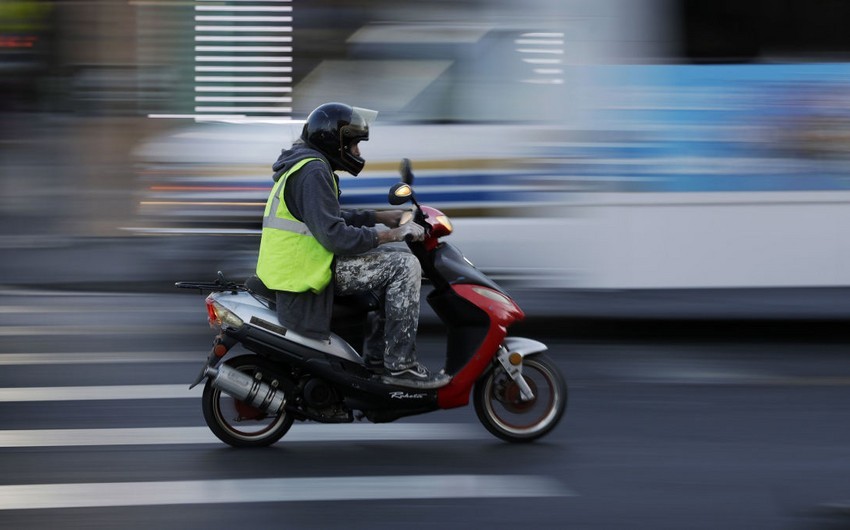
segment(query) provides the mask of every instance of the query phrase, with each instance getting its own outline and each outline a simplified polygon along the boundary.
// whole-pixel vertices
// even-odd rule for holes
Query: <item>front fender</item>
[[[535,340],[518,337],[505,338],[496,358],[498,363],[515,383],[519,389],[521,394],[520,401],[530,401],[534,399],[534,394],[526,379],[522,375],[522,362],[526,356],[534,355],[547,350],[546,345]],[[515,353],[521,356],[521,360],[517,361],[514,356]]]
[[[503,342],[503,347],[506,349],[508,353],[518,353],[523,357],[540,353],[549,350],[547,346],[541,342],[531,339],[520,337],[506,337]]]

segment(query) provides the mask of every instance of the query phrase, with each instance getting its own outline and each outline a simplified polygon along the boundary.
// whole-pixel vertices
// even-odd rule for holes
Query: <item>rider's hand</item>
[[[376,211],[375,214],[376,222],[384,225],[391,229],[400,226],[400,222],[405,210],[386,210],[384,211]]]
[[[420,225],[414,222],[410,221],[397,228],[392,229],[389,231],[392,235],[392,241],[420,241],[424,240],[425,234],[424,228]]]

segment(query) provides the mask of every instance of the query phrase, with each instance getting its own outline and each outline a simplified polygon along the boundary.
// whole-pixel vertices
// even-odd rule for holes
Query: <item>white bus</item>
[[[850,33],[844,31],[850,4],[823,0],[763,2],[720,0],[544,0],[521,2],[480,1],[441,3],[377,2],[371,10],[321,33],[333,13],[333,2],[317,2],[293,12],[295,73],[300,60],[309,66],[293,76],[288,115],[197,116],[168,135],[152,138],[136,150],[145,187],[139,230],[190,233],[221,232],[255,234],[275,157],[300,131],[299,119],[320,102],[338,100],[381,111],[370,141],[362,147],[369,163],[359,178],[342,177],[343,202],[350,206],[385,207],[385,194],[402,156],[413,160],[420,200],[453,215],[456,242],[481,269],[532,287],[601,291],[829,288],[850,286],[850,124]],[[299,42],[303,42],[306,57],[298,57]]]

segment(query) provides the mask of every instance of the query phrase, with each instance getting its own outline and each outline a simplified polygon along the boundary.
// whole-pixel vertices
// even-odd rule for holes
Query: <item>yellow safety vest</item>
[[[334,255],[320,244],[304,223],[296,219],[287,208],[284,198],[284,192],[287,179],[307,163],[319,158],[307,158],[297,162],[294,166],[282,175],[272,190],[265,207],[261,240],[256,271],[257,275],[269,289],[296,292],[311,291],[318,294],[330,283],[332,276],[331,266]]]

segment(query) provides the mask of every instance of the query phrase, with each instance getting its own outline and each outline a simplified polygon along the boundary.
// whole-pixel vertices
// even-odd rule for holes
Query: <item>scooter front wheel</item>
[[[268,413],[230,396],[213,386],[208,378],[203,392],[202,401],[203,414],[208,427],[220,440],[234,447],[262,447],[271,445],[281,439],[290,428],[294,420],[292,414],[284,411],[276,415]],[[288,380],[277,375],[275,366],[265,358],[255,355],[243,355],[224,361],[227,365],[254,378],[258,373],[262,381],[271,384],[276,380],[278,385],[286,395],[292,393],[292,385]]]
[[[567,385],[554,363],[542,354],[537,354],[523,360],[522,375],[534,394],[534,399],[527,401],[522,401],[519,387],[504,370],[501,366],[496,366],[476,382],[473,392],[473,402],[477,416],[487,430],[499,438],[512,442],[528,442],[538,439],[551,431],[559,422],[566,408],[567,400]]]

